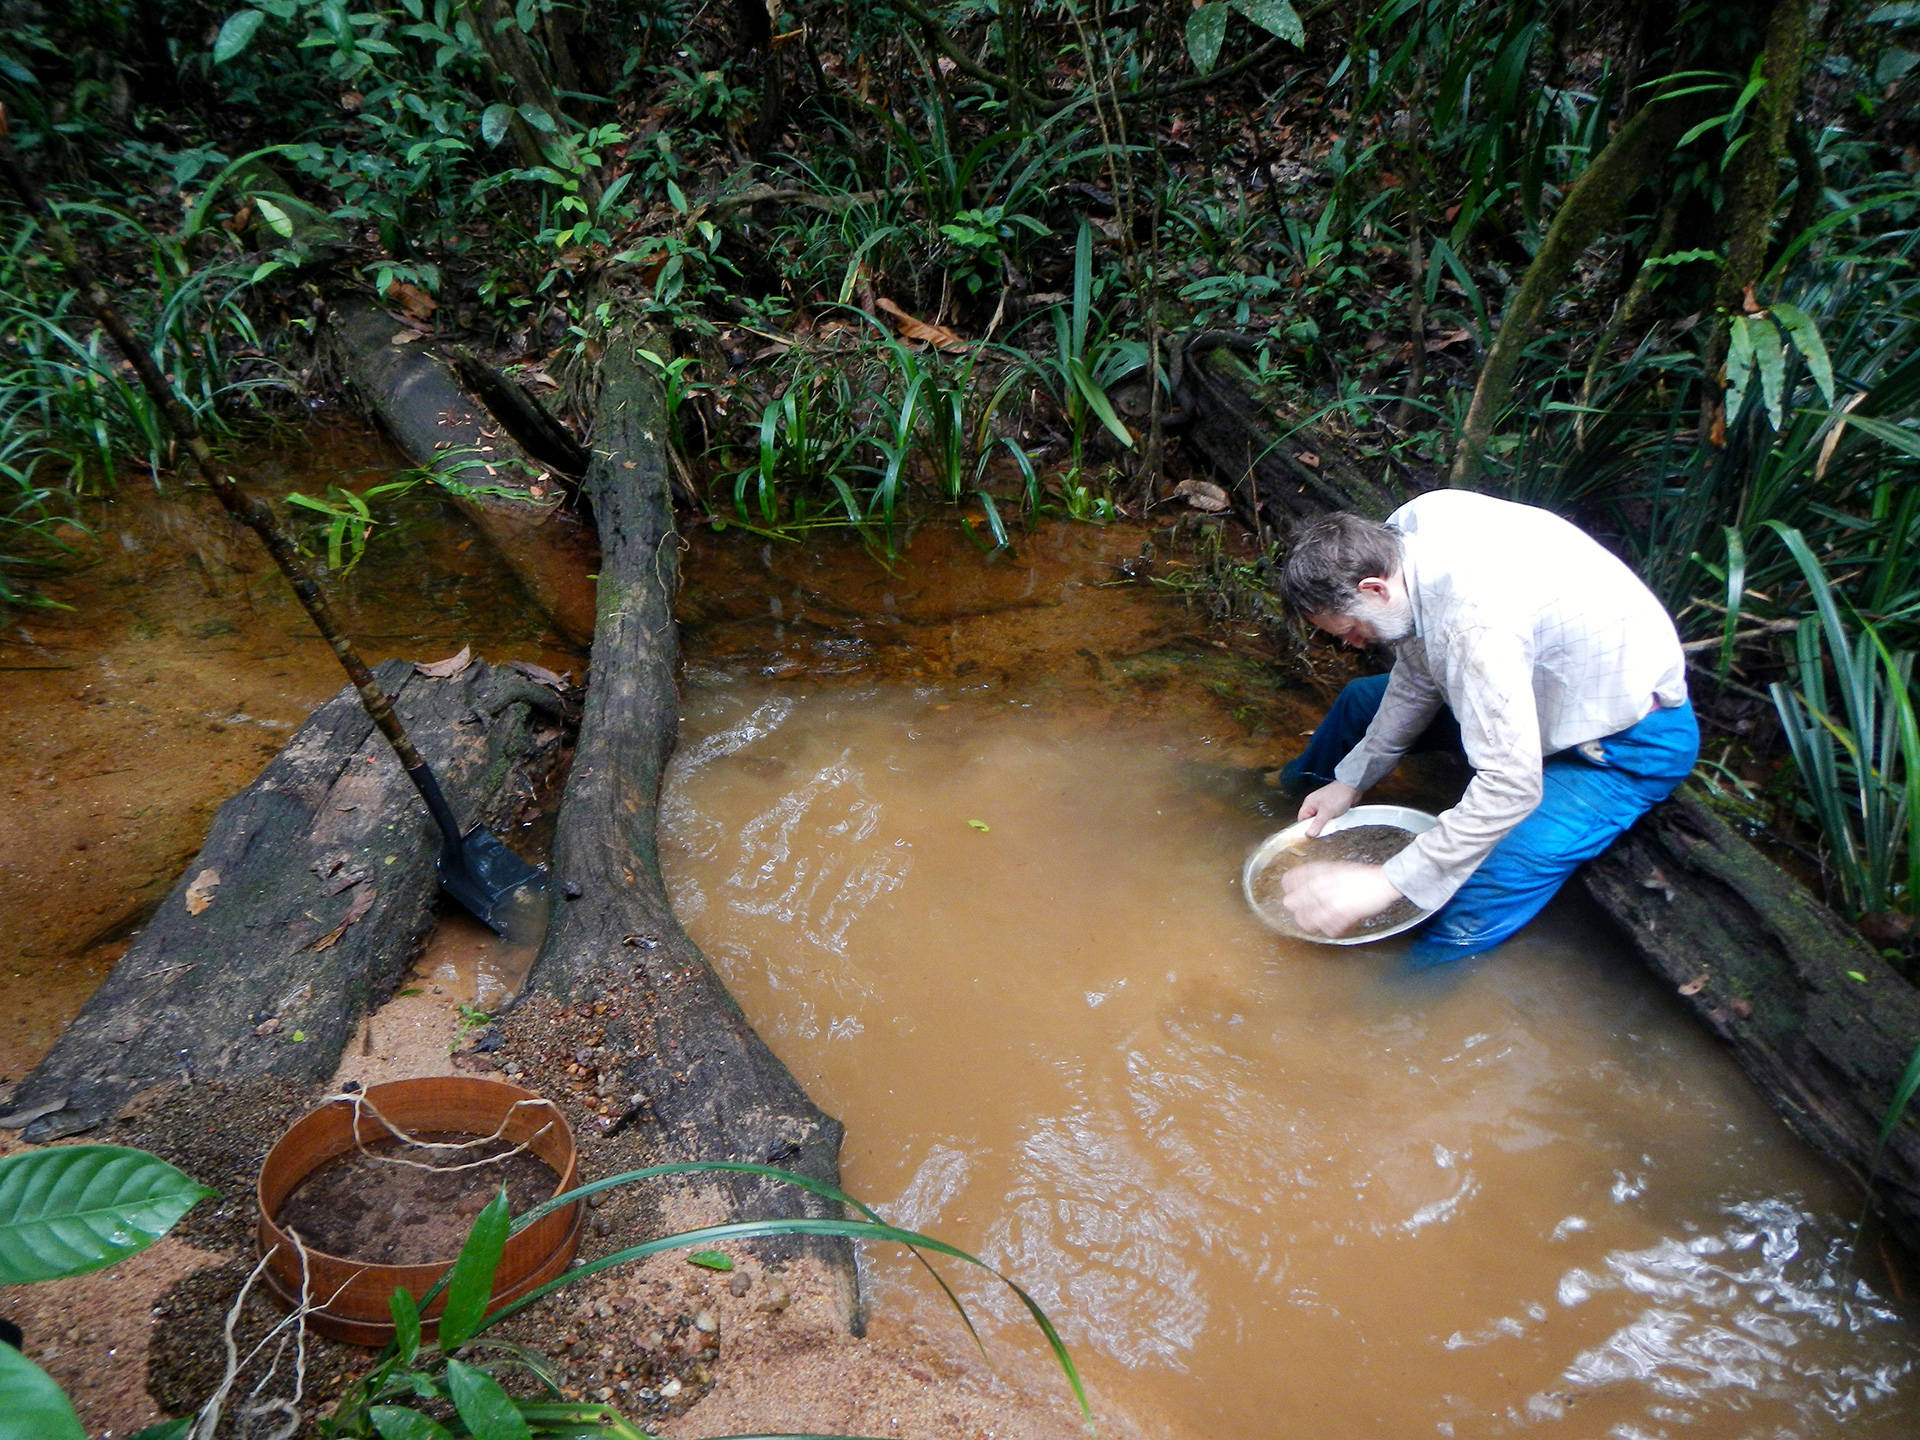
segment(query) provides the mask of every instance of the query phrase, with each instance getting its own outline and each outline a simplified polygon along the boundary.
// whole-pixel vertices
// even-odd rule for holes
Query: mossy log
[[[479,496],[460,504],[564,637],[584,646],[593,634],[592,574],[597,562],[592,537],[576,516],[561,507],[558,483],[542,496],[533,495],[528,482],[543,471],[512,438],[505,426],[460,384],[451,366],[416,342],[396,345],[395,338],[412,333],[376,306],[357,300],[336,305],[328,320],[353,388],[415,465],[438,467],[463,484],[517,490],[526,498]]]
[[[391,994],[434,924],[440,836],[417,793],[349,686],[315,711],[249,788],[220,808],[205,844],[129,949],[44,1059],[14,1090],[0,1124],[24,1125],[25,1139],[41,1142],[84,1130],[117,1116],[134,1094],[158,1085],[275,1076],[317,1082],[329,1076],[363,1015]],[[555,693],[508,670],[476,662],[452,678],[431,678],[398,660],[379,667],[377,677],[462,820],[500,821],[529,799],[561,751],[561,702]]]
[[[665,402],[656,378],[638,358],[636,335],[618,330],[604,354],[585,488],[601,535],[598,618],[578,745],[559,810],[551,865],[560,897],[519,1009],[505,1023],[538,1025],[541,1005],[603,1002],[608,1014],[606,1049],[625,1056],[618,1071],[626,1123],[637,1125],[659,1163],[713,1159],[768,1164],[837,1184],[841,1124],[819,1110],[751,1026],[709,963],[677,922],[658,866],[656,803],[679,723],[678,640],[673,611],[681,543],[671,509]],[[756,1176],[733,1176],[725,1184],[738,1217],[830,1215],[838,1210],[791,1186]],[[851,1277],[850,1257],[838,1250],[837,1259]]]
[[[1878,1133],[1920,1036],[1920,995],[1848,926],[1723,822],[1696,795],[1685,792],[1651,812],[1583,871],[1585,886],[1647,965],[1680,994],[1799,1134],[1862,1183],[1877,1168],[1872,1190],[1890,1228],[1920,1254],[1920,1126],[1911,1117],[1894,1130],[1874,1167]]]
[[[1217,472],[1243,522],[1265,538],[1285,529],[1292,521],[1335,509],[1354,509],[1380,520],[1405,498],[1371,479],[1312,428],[1276,385],[1264,384],[1240,352],[1239,337],[1209,333],[1188,341],[1179,371],[1176,399],[1187,419],[1183,443]]]

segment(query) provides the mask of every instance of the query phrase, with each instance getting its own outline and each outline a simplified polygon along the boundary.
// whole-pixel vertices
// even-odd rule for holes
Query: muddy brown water
[[[1254,921],[1236,887],[1244,855],[1287,818],[1256,776],[1297,747],[1315,697],[1280,694],[1167,592],[1110,583],[1141,533],[1059,525],[1033,536],[1015,561],[985,565],[953,529],[928,527],[890,571],[851,546],[807,549],[699,532],[684,559],[685,727],[663,806],[663,857],[680,913],[776,1051],[847,1129],[846,1184],[892,1219],[969,1248],[1023,1283],[1061,1325],[1103,1414],[1167,1437],[1598,1436],[1908,1436],[1920,1429],[1920,1337],[1874,1245],[1853,1265],[1860,1292],[1842,1304],[1856,1197],[1777,1122],[1728,1060],[1577,904],[1563,902],[1495,956],[1440,972],[1408,973],[1397,941],[1340,950],[1277,937]],[[114,936],[172,881],[217,806],[339,681],[275,579],[204,505],[128,499],[87,570],[62,583],[75,612],[30,615],[5,632],[9,700],[0,748],[0,897],[10,965],[0,968],[0,1078],[31,1063],[116,954]],[[372,655],[444,655],[470,642],[489,658],[578,666],[458,522],[428,506],[401,567],[367,567],[350,582],[349,621]],[[947,1269],[1002,1370],[1065,1395],[1008,1294],[975,1272]],[[880,1320],[965,1338],[933,1290],[900,1260],[876,1257],[868,1273]],[[453,920],[433,984],[498,987],[486,938]],[[334,439],[319,459],[378,469],[379,451]],[[1417,782],[1374,798],[1433,803]]]

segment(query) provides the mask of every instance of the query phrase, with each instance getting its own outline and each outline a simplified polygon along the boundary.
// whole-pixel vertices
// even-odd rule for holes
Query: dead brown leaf
[[[538,684],[544,685],[557,691],[563,691],[571,687],[570,675],[562,675],[530,662],[516,660],[509,662],[510,668]]]
[[[198,916],[206,911],[213,902],[214,893],[222,882],[219,870],[210,867],[202,870],[185,891],[185,905],[190,915]]]
[[[1189,506],[1205,513],[1222,513],[1230,507],[1230,500],[1224,488],[1210,482],[1188,479],[1180,482],[1173,491],[1175,498],[1184,499]]]
[[[901,335],[907,338],[930,344],[940,349],[965,349],[967,343],[950,329],[918,319],[884,296],[874,300],[874,307],[896,318]]]
[[[396,279],[390,282],[385,293],[385,298],[400,309],[403,314],[414,320],[423,322],[429,320],[438,307],[438,301],[418,287]]]
[[[450,678],[458,675],[468,668],[472,661],[471,646],[464,646],[457,654],[446,659],[428,663],[416,663],[414,668],[417,673],[430,678]]]
[[[356,889],[345,916],[339,925],[313,942],[308,948],[316,952],[325,950],[340,940],[347,930],[365,915],[379,892],[372,884],[365,884]]]

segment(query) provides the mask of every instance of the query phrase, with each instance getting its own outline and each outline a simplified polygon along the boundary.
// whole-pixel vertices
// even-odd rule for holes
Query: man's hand
[[[1282,876],[1283,904],[1301,930],[1330,937],[1341,936],[1359,922],[1385,910],[1403,895],[1387,878],[1381,866],[1347,862],[1318,862],[1299,866]]]
[[[1307,832],[1308,838],[1317,837],[1328,822],[1347,812],[1362,793],[1351,786],[1335,781],[1307,795],[1298,810],[1297,820],[1310,821]]]

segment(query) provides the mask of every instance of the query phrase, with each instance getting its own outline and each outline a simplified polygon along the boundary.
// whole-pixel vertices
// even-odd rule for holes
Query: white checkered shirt
[[[1463,747],[1475,774],[1460,803],[1440,816],[1440,824],[1387,863],[1385,875],[1405,896],[1430,909],[1443,903],[1464,883],[1498,841],[1529,815],[1541,800],[1543,757],[1628,729],[1658,707],[1678,706],[1687,698],[1684,658],[1674,625],[1657,600],[1627,566],[1578,528],[1547,511],[1459,489],[1425,493],[1393,513],[1386,523],[1401,532],[1414,633],[1395,647],[1395,662],[1379,712],[1363,738],[1336,768],[1336,778],[1364,792],[1388,773],[1445,702],[1460,722]]]

